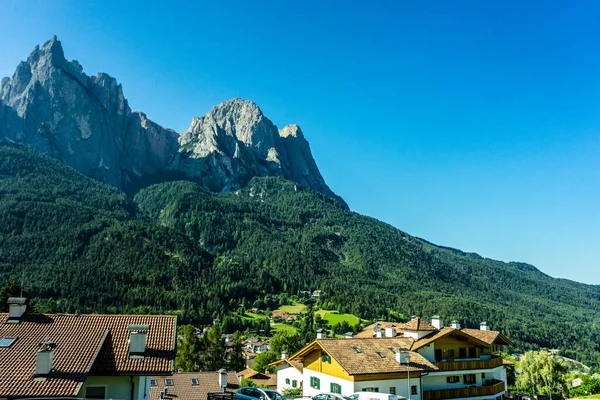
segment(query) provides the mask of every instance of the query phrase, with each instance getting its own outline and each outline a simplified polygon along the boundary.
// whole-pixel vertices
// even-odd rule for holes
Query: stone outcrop
[[[20,63],[12,78],[3,78],[0,85],[0,142],[5,141],[26,143],[41,152],[57,158],[87,175],[123,189],[134,182],[157,176],[188,176],[212,191],[225,191],[239,188],[247,184],[254,176],[279,176],[296,182],[345,203],[329,189],[319,171],[303,133],[297,125],[289,125],[279,131],[254,102],[235,99],[221,103],[204,116],[193,119],[189,128],[180,135],[151,121],[142,112],[132,112],[117,80],[104,73],[93,76],[86,75],[78,62],[65,60],[61,43],[54,37],[40,48],[36,47],[26,61]]]

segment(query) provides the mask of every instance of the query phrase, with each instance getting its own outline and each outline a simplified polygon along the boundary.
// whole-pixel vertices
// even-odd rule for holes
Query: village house
[[[293,387],[294,380],[303,390],[303,396],[313,396],[319,393],[330,392],[346,395],[361,391],[384,392],[415,400],[429,400],[452,399],[501,400],[507,390],[505,366],[501,357],[497,355],[500,347],[510,345],[510,341],[499,332],[490,330],[487,323],[482,323],[479,330],[462,328],[455,320],[450,327],[445,327],[440,317],[434,317],[431,322],[416,317],[407,323],[375,323],[356,336],[337,339],[320,337],[289,358],[284,358],[272,364],[277,367],[278,391]]]
[[[271,313],[270,319],[275,322],[280,321],[282,321],[288,318],[289,316],[290,315],[286,312],[282,311],[275,311]]]
[[[237,375],[241,383],[242,378],[249,379],[257,386],[266,387],[270,389],[277,390],[277,374],[269,373],[262,373],[249,368],[244,370],[237,373]]]
[[[23,298],[9,298],[9,313],[0,313],[0,399],[49,398],[72,398],[105,399],[112,398],[144,400],[149,398],[150,388],[150,375],[168,375],[172,373],[175,354],[177,319],[173,316],[145,315],[83,315],[61,314],[36,314],[27,312],[27,301]]]
[[[175,373],[171,376],[152,376],[150,379],[150,400],[172,399],[189,400],[207,400],[208,393],[215,393],[224,391],[220,384],[219,379],[220,371],[209,372]],[[235,372],[226,371],[227,380],[225,390],[229,392],[236,391],[239,387],[239,380]]]
[[[269,350],[269,345],[268,343],[257,338],[247,338],[242,344],[244,350],[246,350],[255,355]]]

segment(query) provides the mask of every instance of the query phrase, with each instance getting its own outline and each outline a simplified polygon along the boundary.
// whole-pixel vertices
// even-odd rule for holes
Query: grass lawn
[[[297,330],[293,326],[281,323],[275,323],[277,324],[272,324],[271,327],[274,330],[278,332],[281,331],[286,331],[292,334],[296,333]]]
[[[354,326],[360,322],[359,318],[351,314],[340,314],[336,311],[320,310],[315,313],[321,315],[322,318],[330,324],[331,327],[343,321],[346,321],[350,326]]]
[[[582,399],[600,399],[600,394],[594,394],[596,395],[587,396],[573,399],[571,400],[576,400],[581,398]]]
[[[306,310],[306,305],[301,303],[296,303],[298,304],[288,305],[282,306],[275,311],[278,311],[285,312],[289,314],[304,314]]]

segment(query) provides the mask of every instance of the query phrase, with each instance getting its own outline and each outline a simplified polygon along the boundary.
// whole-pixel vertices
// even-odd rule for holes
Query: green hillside
[[[52,159],[19,147],[0,145],[0,284],[25,272],[27,289],[39,310],[78,312],[177,312],[184,321],[203,323],[237,308],[243,298],[249,302],[266,293],[300,294],[304,290],[322,289],[319,307],[368,318],[394,319],[394,315],[442,315],[446,320],[458,319],[472,326],[485,319],[512,339],[520,351],[538,346],[562,349],[563,354],[591,365],[597,364],[600,347],[600,287],[551,278],[527,264],[500,262],[437,246],[407,234],[383,222],[348,211],[330,199],[278,178],[253,179],[248,187],[234,193],[212,193],[189,181],[160,183],[141,190],[132,200],[121,192],[86,177]]]

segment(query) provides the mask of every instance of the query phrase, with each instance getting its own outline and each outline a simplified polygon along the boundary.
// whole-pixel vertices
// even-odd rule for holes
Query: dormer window
[[[353,351],[354,349],[355,353],[360,354],[361,352],[361,350],[356,347],[353,347]]]
[[[164,379],[164,382],[165,386],[173,386],[173,379]]]
[[[11,346],[17,339],[16,337],[2,337],[0,340],[0,348],[7,348]]]
[[[375,353],[381,358],[385,358],[384,354],[380,352]]]
[[[155,379],[150,379],[150,386],[152,387],[156,387],[157,385],[157,380]]]
[[[191,385],[193,386],[197,386],[199,385],[199,381],[198,378],[192,378],[191,381]]]

